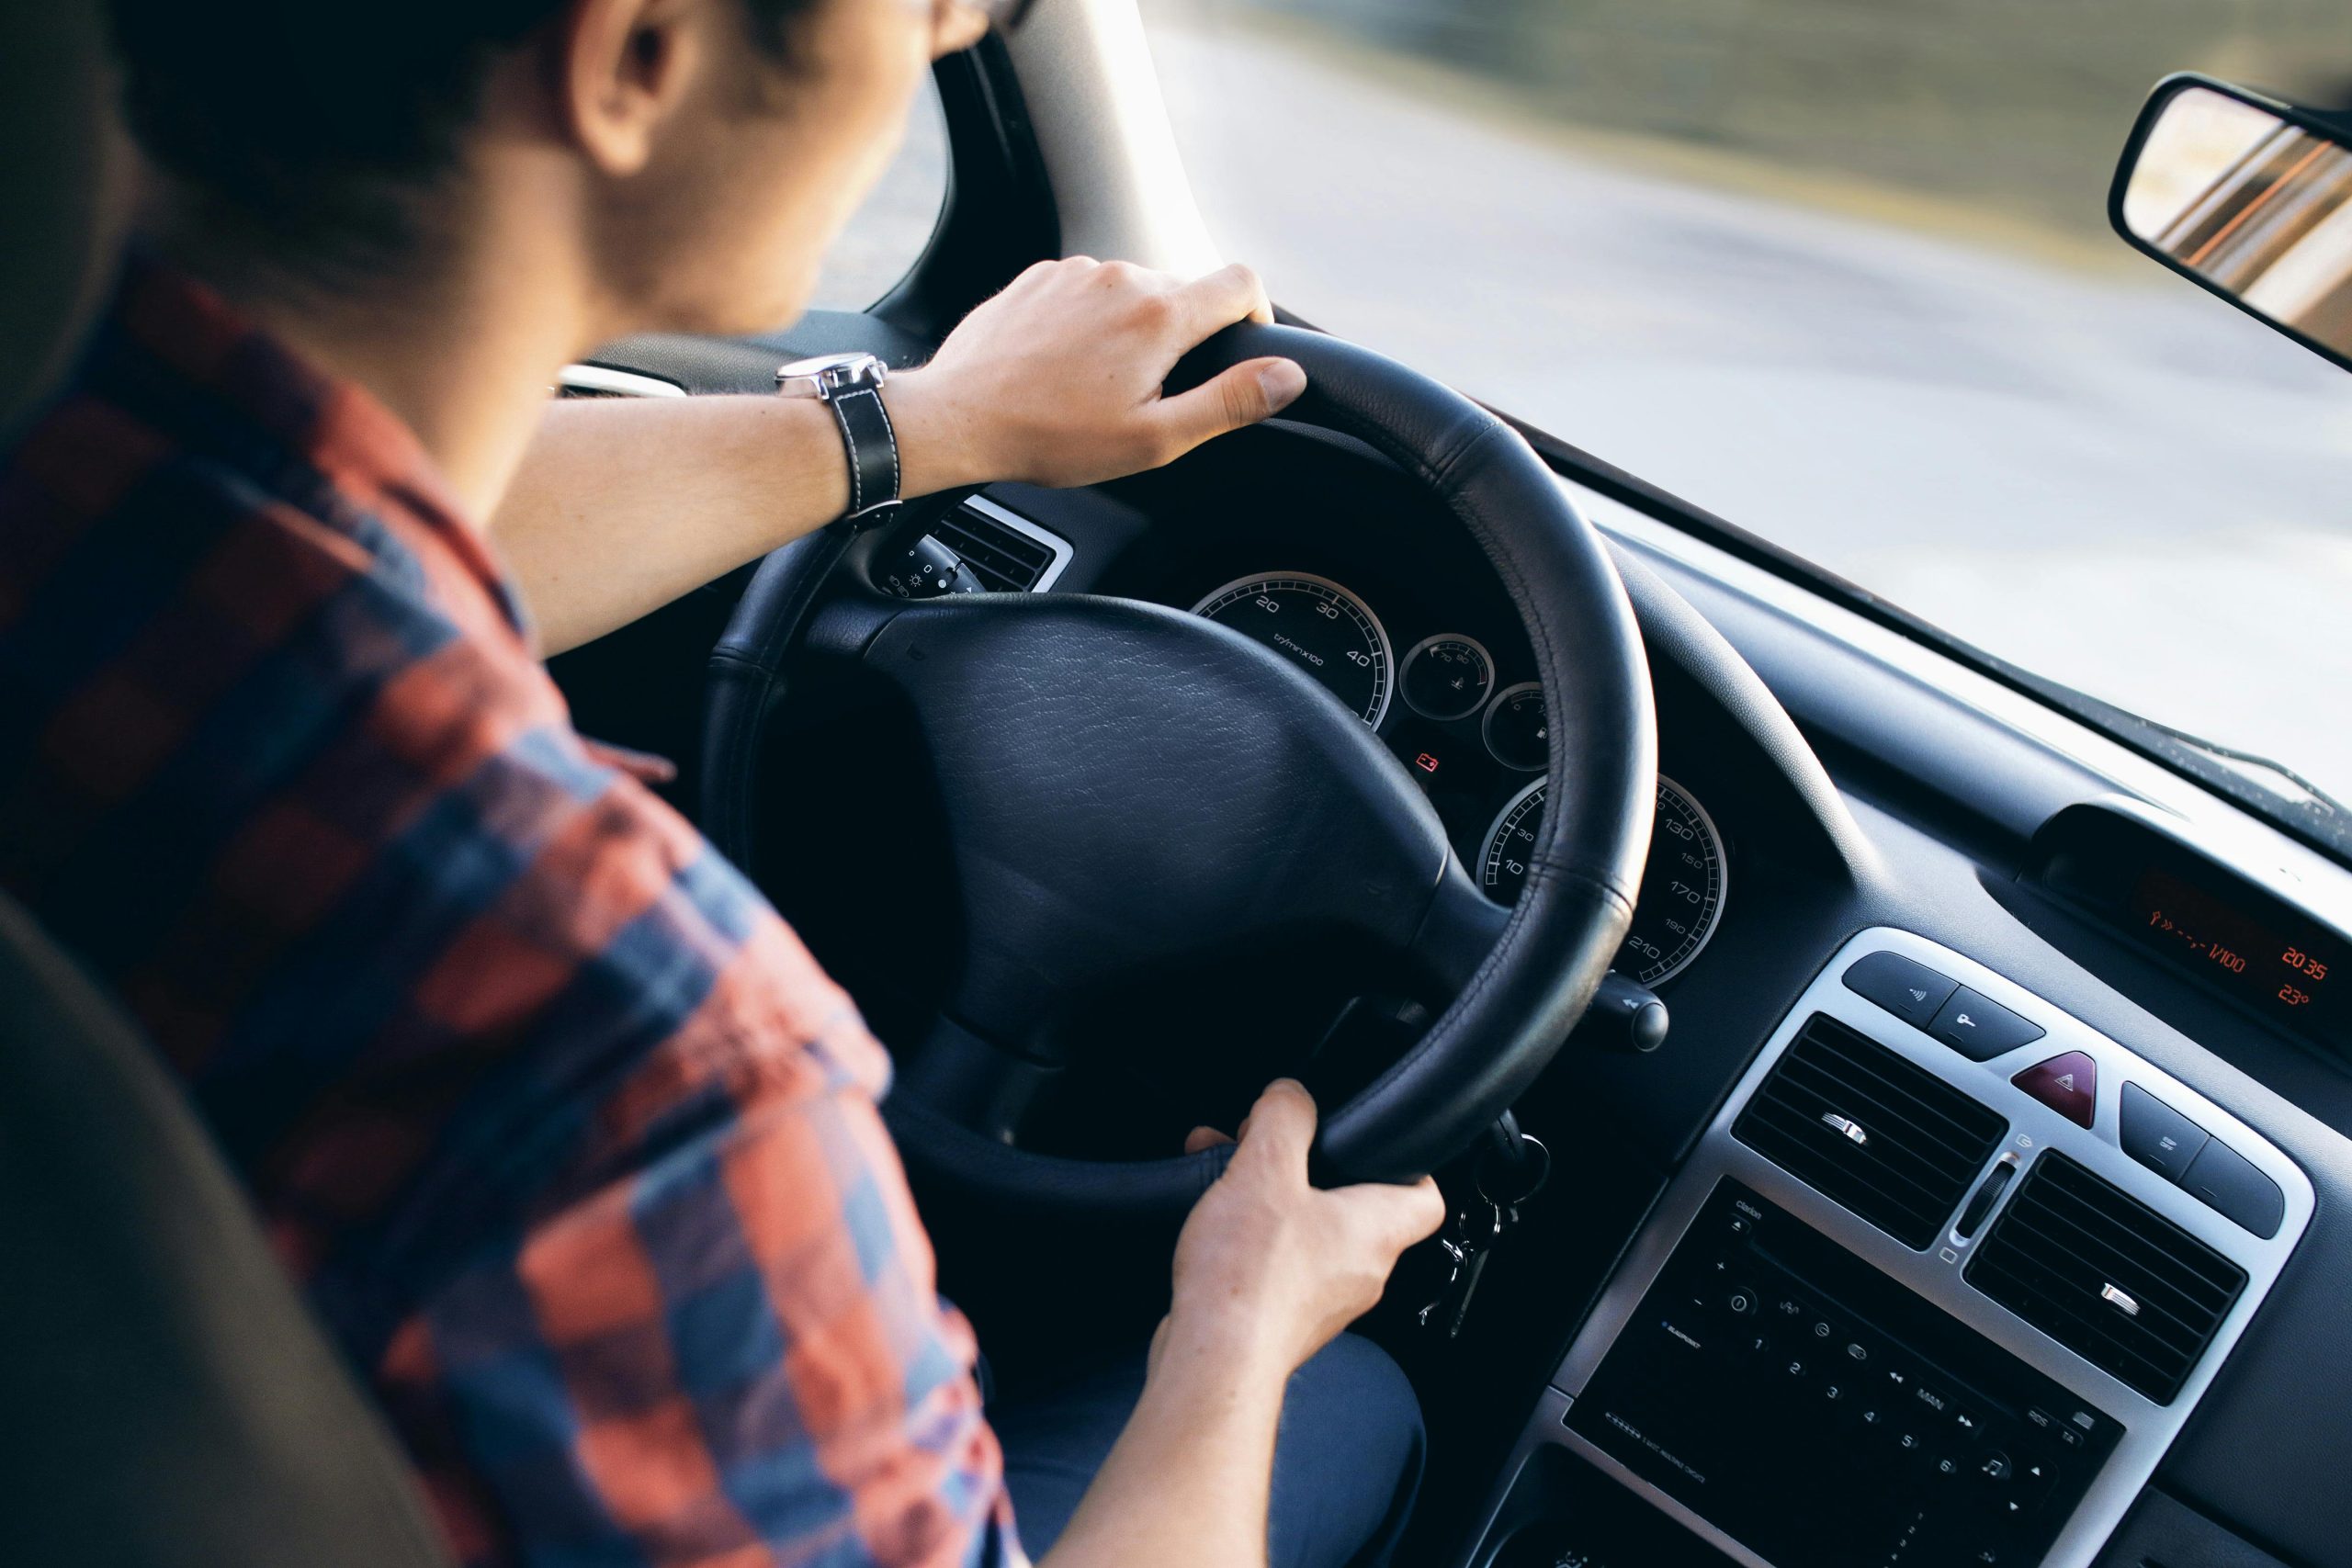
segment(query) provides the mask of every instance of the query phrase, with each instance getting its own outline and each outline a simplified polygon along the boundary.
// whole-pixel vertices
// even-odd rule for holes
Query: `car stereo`
[[[1724,1179],[1566,1416],[1567,1428],[1772,1562],[1820,1568],[1951,1568],[2038,1562],[2119,1439],[2121,1425],[1849,1254],[1741,1183]]]

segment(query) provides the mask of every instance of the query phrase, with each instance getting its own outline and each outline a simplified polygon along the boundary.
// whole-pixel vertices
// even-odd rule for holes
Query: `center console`
[[[2090,1563],[2172,1441],[2310,1221],[2310,1181],[2266,1139],[2159,1069],[1972,960],[1903,931],[1860,934],[1825,968],[1761,1053],[1664,1198],[1544,1392],[1492,1500],[1470,1568],[1926,1568]]]

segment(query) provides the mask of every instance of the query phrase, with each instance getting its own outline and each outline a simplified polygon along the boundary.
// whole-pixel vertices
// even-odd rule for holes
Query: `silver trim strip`
[[[578,363],[564,366],[557,378],[559,388],[607,396],[641,397],[684,397],[688,395],[684,387],[662,378],[595,365]]]
[[[1048,591],[1061,576],[1074,556],[1074,547],[1069,541],[1012,512],[981,495],[975,494],[963,501],[960,507],[978,513],[1023,536],[1046,546],[1052,553],[1051,560],[1029,592],[1041,592]]]
[[[2188,1420],[2300,1241],[2316,1206],[2312,1182],[2281,1151],[2234,1115],[2110,1039],[1984,965],[1913,933],[1877,928],[1851,938],[1814,979],[1758,1055],[1666,1192],[1560,1365],[1520,1445],[1552,1441],[1573,1449],[1687,1525],[1697,1523],[1691,1512],[1561,1427],[1559,1401],[1579,1395],[1722,1177],[1732,1176],[2122,1424],[2122,1438],[2044,1557],[2042,1568],[2088,1568]],[[1929,1252],[1914,1252],[1731,1137],[1731,1124],[1802,1028],[1816,1012],[1839,1021],[1987,1104],[2012,1124],[2004,1150],[1986,1164],[2030,1159],[2043,1148],[2059,1148],[2247,1269],[2249,1282],[2171,1404],[2158,1405],[1969,1286],[1961,1274],[1974,1239],[1987,1233],[1993,1214],[1967,1239],[1947,1231]],[[2123,1152],[2119,1138],[2121,1088],[2128,1077],[2218,1136],[2281,1187],[2287,1215],[2276,1238],[2258,1239]],[[1841,976],[1857,958],[1885,950],[1920,962],[2044,1026],[2046,1036],[1983,1064],[1973,1062],[1844,987]],[[2024,1068],[2073,1050],[2090,1055],[2098,1069],[2093,1129],[2084,1129],[2009,1082]],[[1751,1568],[1776,1568],[1707,1528],[1698,1532]],[[1506,1492],[1497,1489],[1477,1537],[1490,1530]],[[2004,1207],[2023,1183],[2012,1181],[2001,1196]]]

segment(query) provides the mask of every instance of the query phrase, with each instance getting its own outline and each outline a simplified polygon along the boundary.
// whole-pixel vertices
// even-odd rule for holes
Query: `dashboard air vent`
[[[2074,1351],[2159,1404],[2170,1404],[2247,1281],[2242,1269],[2139,1201],[2061,1153],[2046,1151],[2040,1157],[1967,1266],[1965,1277],[1972,1285]]]
[[[1832,1019],[1817,1014],[1806,1025],[1758,1089],[1732,1129],[1736,1138],[1914,1249],[1924,1250],[1934,1241],[2007,1132],[2007,1120],[1913,1063]]]
[[[956,554],[989,592],[1038,592],[1051,585],[1071,555],[1069,543],[981,497],[972,497],[939,519],[929,530],[942,544]]]

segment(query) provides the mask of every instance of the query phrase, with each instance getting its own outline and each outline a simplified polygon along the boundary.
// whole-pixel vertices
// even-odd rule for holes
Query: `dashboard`
[[[1760,1051],[1721,1053],[1731,1084],[1701,1069],[1629,1098],[1624,1064],[1576,1061],[1550,1077],[1604,1086],[1616,1114],[1680,1122],[1672,1173],[1542,1387],[1458,1562],[1603,1562],[1642,1539],[1641,1561],[1753,1568],[2091,1563],[2142,1496],[2299,1248],[2317,1203],[2307,1172],[2268,1138],[2154,1060],[2030,989],[2006,972],[1917,933],[1951,928],[1926,919],[1803,935],[1840,887],[1869,880],[1871,850],[1838,831],[1859,795],[1820,773],[1814,746],[1722,668],[1712,626],[1677,621],[1639,555],[1622,559],[1653,648],[1661,756],[1651,852],[1619,972],[1668,996],[1679,1032],[1766,1032]],[[1407,537],[1396,502],[1351,503],[1337,472],[1310,499],[1269,492],[1197,511],[1181,477],[1148,506],[1228,519],[1131,551],[1105,585],[1205,615],[1298,665],[1377,734],[1439,809],[1458,854],[1490,898],[1511,901],[1545,801],[1546,710],[1512,612],[1436,524]],[[2214,1001],[2316,1050],[2337,1051],[2339,939],[2167,839],[2161,812],[2134,818],[2110,799],[2050,818],[2004,898],[2014,914],[2042,903],[2146,955]],[[1987,1127],[1929,1198],[1909,1141],[1940,1116]],[[1600,1476],[1679,1523],[1670,1540],[1606,1506],[1568,1517],[1558,1504]],[[1756,983],[1815,941],[1833,956],[1792,994]],[[1926,1003],[1859,979],[1900,957],[1928,976]],[[1881,1188],[1898,1189],[1917,1214],[1877,1213]],[[1522,1117],[1556,1134],[1541,1099]]]
[[[1680,1568],[1939,1563],[2140,1568],[2142,1564],[2352,1565],[2352,873],[2257,830],[2196,789],[1792,584],[1588,491],[1578,497],[1609,533],[1651,659],[1661,771],[1641,920],[1616,967],[1668,997],[1674,1027],[1655,1054],[1564,1049],[1518,1111],[1576,1171],[1573,1201],[1536,1204],[1486,1272],[1474,1335],[1449,1348],[1398,1338],[1432,1426],[1426,1527],[1409,1558],[1470,1568],[1566,1563]],[[1545,709],[1514,612],[1483,558],[1368,448],[1279,423],[1227,437],[1168,469],[1080,492],[998,486],[931,523],[990,587],[1122,594],[1205,615],[1299,665],[1374,734],[1431,801],[1464,866],[1500,903],[1543,807]],[[676,754],[657,727],[678,701],[626,705],[585,672],[592,649],[563,676],[585,727]],[[923,838],[896,795],[876,797],[856,855]],[[648,352],[636,368],[723,390],[729,377]],[[1280,1009],[1286,976],[1275,965],[1248,977],[1249,1015]],[[820,808],[844,793],[823,774],[778,808]],[[831,967],[820,908],[786,908]],[[677,641],[701,656],[724,586]],[[761,385],[774,352],[743,356],[739,384]],[[1227,1032],[1231,997],[1210,996],[1199,1017]],[[1197,1051],[1204,1030],[1191,1019],[1167,1032]]]

